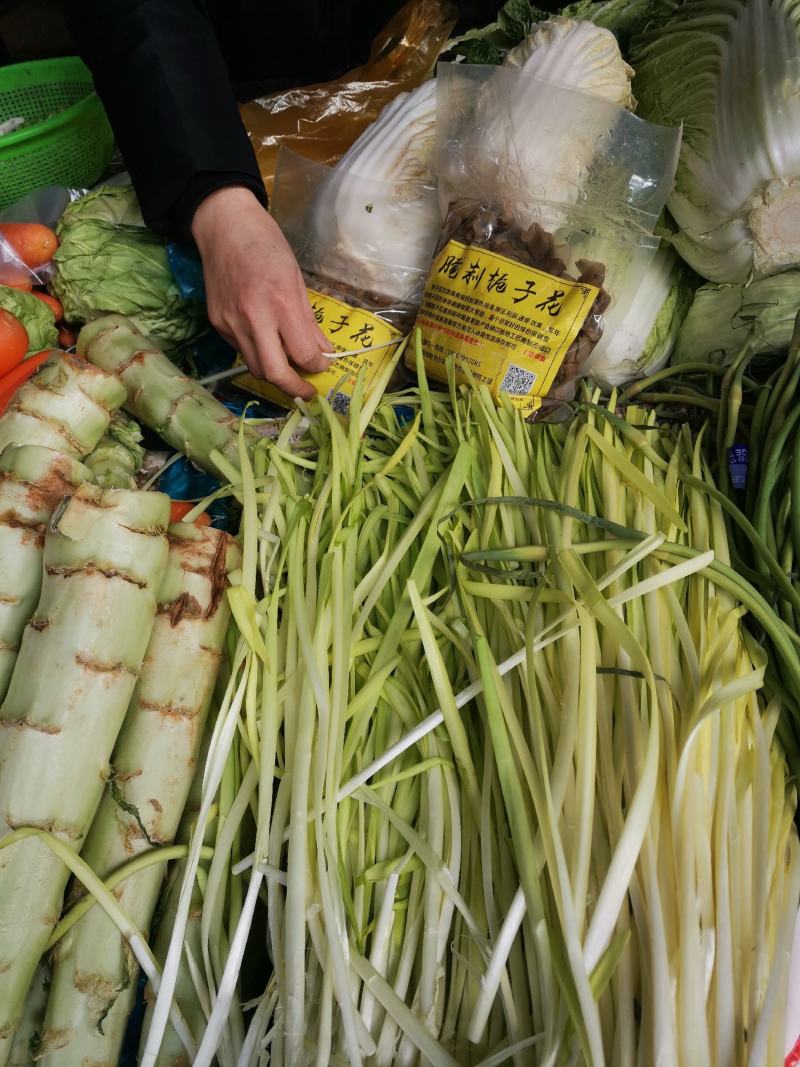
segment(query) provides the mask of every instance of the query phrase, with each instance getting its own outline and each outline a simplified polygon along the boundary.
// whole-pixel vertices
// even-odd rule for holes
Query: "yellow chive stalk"
[[[782,620],[729,565],[725,524],[699,448],[682,429],[659,427],[647,412],[631,407],[623,419],[587,396],[567,425],[528,427],[510,406],[497,409],[485,388],[430,394],[421,370],[418,389],[382,403],[363,421],[358,390],[346,422],[321,399],[306,410],[306,436],[292,445],[295,420],[276,441],[240,449],[233,492],[243,504],[242,567],[230,596],[238,632],[232,674],[209,747],[196,821],[161,950],[163,976],[142,1036],[142,1067],[170,1061],[169,1003],[191,984],[204,1018],[193,1066],[252,1067],[264,1062],[303,1067],[487,1067],[602,1067],[781,1062],[788,951],[800,890],[800,848],[792,819],[796,803],[778,733],[787,710],[767,687],[767,662],[745,627],[747,614],[768,631],[784,678],[799,692],[800,655]],[[199,861],[210,833],[217,841],[210,866]],[[265,977],[255,991],[247,955]]]

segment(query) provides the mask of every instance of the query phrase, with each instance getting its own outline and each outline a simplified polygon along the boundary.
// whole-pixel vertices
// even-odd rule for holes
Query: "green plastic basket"
[[[0,211],[34,189],[60,184],[72,188],[90,187],[100,179],[108,166],[113,150],[113,134],[103,107],[94,90],[90,72],[78,57],[69,57],[18,64],[0,68],[0,123],[16,117],[25,118],[26,126],[0,137]]]

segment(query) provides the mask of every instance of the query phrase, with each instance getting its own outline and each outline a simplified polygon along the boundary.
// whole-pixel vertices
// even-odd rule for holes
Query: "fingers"
[[[275,223],[254,199],[250,209],[238,199],[227,208],[227,198],[221,195],[204,201],[197,213],[196,239],[201,252],[208,302],[208,318],[223,337],[238,348],[252,373],[269,381],[291,397],[312,398],[316,390],[297,373],[310,374],[325,371],[330,364],[323,354],[333,349],[315,320],[301,271],[288,244]]]
[[[308,294],[302,274],[297,270],[297,279],[298,293],[304,307],[308,307],[308,322],[320,351],[324,353],[328,353],[332,351],[332,345],[330,340],[321,329],[315,318],[309,301]]]
[[[317,373],[327,370],[330,361],[322,355],[322,346],[317,336],[317,332],[307,320],[302,320],[290,318],[279,325],[280,337],[285,351],[289,359],[305,373]],[[330,350],[330,343],[326,342],[326,350]],[[311,318],[313,323],[313,314]]]
[[[311,400],[316,394],[314,388],[306,381],[290,366],[278,335],[273,331],[262,329],[247,337],[246,343],[240,346],[243,356],[250,370],[258,377],[264,378],[291,398],[298,397],[305,400]]]
[[[297,273],[296,299],[284,304],[277,324],[278,330],[286,355],[292,363],[306,373],[319,373],[327,369],[329,362],[321,353],[331,349],[330,343],[320,329],[315,319],[302,278],[298,269]]]
[[[297,301],[292,315],[288,304],[277,294],[272,294],[272,300],[265,300],[262,292],[257,291],[250,294],[246,291],[239,293],[240,304],[219,310],[209,307],[209,315],[214,326],[225,339],[240,351],[251,372],[257,377],[266,379],[292,398],[312,399],[315,394],[315,389],[292,368],[291,363],[304,372],[312,373],[327,369],[329,361],[321,355],[315,329],[309,323],[316,325],[304,290],[303,302]]]

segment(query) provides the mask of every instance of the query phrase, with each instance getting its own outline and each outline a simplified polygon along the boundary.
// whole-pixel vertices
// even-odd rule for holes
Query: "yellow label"
[[[359,309],[309,288],[307,291],[317,323],[330,342],[332,351],[345,352],[368,348],[402,338],[402,333],[375,314]],[[355,388],[357,375],[362,367],[366,365],[364,396],[369,395],[376,378],[396,351],[396,344],[385,348],[342,357],[331,361],[328,370],[316,374],[301,373],[302,377],[314,387],[318,395],[323,395],[329,400],[336,411],[346,414]],[[293,400],[270,383],[245,373],[234,378],[234,383],[248,391],[286,407],[293,407]],[[237,363],[244,365],[242,358],[238,355]]]
[[[527,415],[538,409],[551,387],[566,354],[578,334],[600,290],[592,285],[557,277],[485,249],[450,240],[433,264],[417,319],[421,334],[425,369],[432,378],[446,381],[446,360],[453,356],[459,381],[466,381],[466,372],[489,387],[494,397],[503,392]],[[406,361],[413,367],[414,353],[409,350]]]

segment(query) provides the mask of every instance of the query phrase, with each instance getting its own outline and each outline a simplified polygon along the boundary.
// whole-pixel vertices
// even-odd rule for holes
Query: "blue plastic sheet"
[[[184,299],[206,302],[206,296],[201,259],[195,247],[187,243],[169,242],[166,247],[169,265],[174,279]]]

